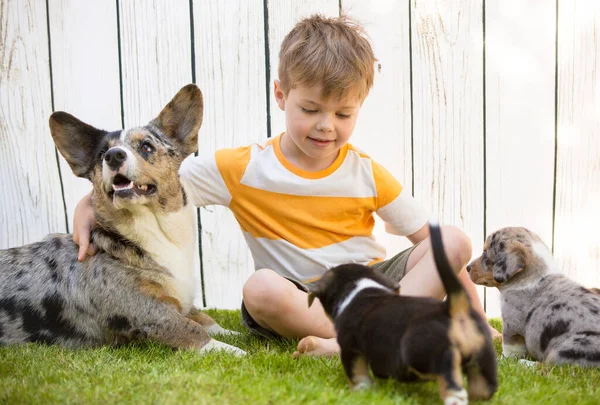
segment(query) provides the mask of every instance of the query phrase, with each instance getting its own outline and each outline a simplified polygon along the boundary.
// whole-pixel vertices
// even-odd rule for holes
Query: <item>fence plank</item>
[[[478,0],[435,2],[424,0],[412,0],[413,113],[414,148],[414,195],[433,213],[437,215],[441,223],[456,225],[467,233],[475,246],[481,246],[483,239],[483,59],[482,1]],[[483,298],[483,289],[478,287],[480,295]]]
[[[146,123],[155,117],[180,88],[192,81],[191,60],[190,16],[189,1],[183,0],[174,2],[134,0],[120,0],[121,59],[122,61],[124,120],[125,127]]]
[[[559,2],[558,55],[558,137],[554,252],[561,268],[571,277],[589,286],[600,287],[600,217],[598,210],[600,203],[600,45],[598,38],[600,27],[600,6],[598,2],[574,0],[569,2]]]
[[[15,2],[1,1],[0,6],[0,160],[0,180],[3,190],[0,194],[0,248],[14,247],[41,239],[48,233],[66,231],[65,215],[54,144],[49,133],[48,120],[51,113],[51,94],[49,74],[49,62],[46,7],[45,2]]]
[[[82,2],[77,0],[50,0],[48,4],[51,45],[54,103],[55,111],[66,111],[87,123],[96,127],[108,130],[115,130],[121,128],[121,108],[119,78],[119,62],[116,3],[98,0]],[[83,196],[91,190],[90,181],[76,177],[61,155],[60,162],[69,229],[71,232],[75,206]]]
[[[150,1],[140,0],[121,0],[119,4],[121,43],[121,53],[123,92],[124,126],[127,127],[144,124],[153,119],[172,98],[181,87],[192,82],[191,34],[190,23],[190,10],[189,1],[183,0],[168,2],[157,0]],[[202,306],[202,297],[200,273],[199,247],[197,247],[194,262],[197,286],[196,305]]]
[[[264,142],[267,138],[267,115],[265,82],[266,78],[264,30],[264,17],[261,0],[242,0],[226,2],[212,0],[194,3],[194,18],[197,80],[205,95],[205,114],[203,127],[200,133],[200,153],[212,153],[217,149]],[[231,212],[224,207],[212,206],[201,209],[202,235],[202,256],[207,306],[239,309],[243,284],[254,270],[254,264],[238,224]]]
[[[285,131],[285,115],[280,110],[272,94],[273,90],[273,81],[278,78],[278,70],[279,52],[281,44],[284,38],[299,20],[314,14],[321,14],[327,16],[339,16],[339,0],[305,0],[300,2],[291,0],[266,0],[268,4],[268,28],[269,58],[270,64],[269,69],[270,84],[269,82],[270,100],[269,106],[271,118],[271,133],[273,137]]]
[[[496,1],[486,3],[486,168],[486,228],[488,234],[504,226],[524,226],[539,234],[548,246],[552,246],[552,233],[554,162],[555,56],[556,8],[554,3],[531,0],[509,0],[504,2]],[[486,309],[489,316],[500,316],[499,292],[495,289],[487,289]],[[474,250],[477,255],[481,252],[481,246],[475,245]]]
[[[403,185],[405,193],[412,194],[411,108],[410,81],[410,42],[409,35],[410,25],[408,0],[397,0],[383,2],[379,0],[343,0],[342,5],[342,12],[360,23],[365,29],[372,44],[377,59],[374,86],[363,105],[351,142],[389,170]],[[375,238],[385,246],[388,258],[411,245],[409,240],[386,233],[382,222],[377,216],[374,231]]]

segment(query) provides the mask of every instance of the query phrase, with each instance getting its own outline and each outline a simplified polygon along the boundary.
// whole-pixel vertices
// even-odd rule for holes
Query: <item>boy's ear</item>
[[[91,180],[94,164],[98,156],[98,152],[107,132],[102,130],[97,129],[79,120],[73,116],[65,112],[60,111],[52,114],[49,120],[50,131],[57,148],[69,165],[76,176],[86,178]]]
[[[282,88],[281,83],[279,80],[274,80],[274,95],[277,103],[279,107],[282,111],[285,111],[285,94]]]
[[[180,146],[186,156],[197,151],[198,147],[198,132],[201,126],[203,118],[203,98],[200,90],[195,84],[189,84],[181,89],[167,105],[163,109],[157,117],[149,123],[157,127]]]

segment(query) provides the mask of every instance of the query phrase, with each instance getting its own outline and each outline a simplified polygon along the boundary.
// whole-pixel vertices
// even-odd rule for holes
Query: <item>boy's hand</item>
[[[78,261],[81,262],[85,259],[86,255],[92,256],[97,252],[97,248],[90,240],[91,231],[96,224],[95,218],[91,202],[91,193],[90,193],[83,197],[76,207],[75,210],[73,228],[73,241],[79,246]]]

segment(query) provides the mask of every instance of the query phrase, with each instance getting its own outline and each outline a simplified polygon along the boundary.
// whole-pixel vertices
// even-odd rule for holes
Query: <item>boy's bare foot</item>
[[[309,336],[300,340],[298,344],[298,350],[293,353],[293,358],[297,358],[301,356],[330,357],[340,353],[340,348],[335,338],[330,338],[326,339],[313,336]]]

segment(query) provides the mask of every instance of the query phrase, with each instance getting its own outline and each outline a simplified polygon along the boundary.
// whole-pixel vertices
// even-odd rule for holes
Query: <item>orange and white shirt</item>
[[[307,172],[292,165],[284,156],[280,148],[280,136],[267,140],[263,145],[255,144],[243,147],[218,150],[213,156],[200,156],[187,158],[180,168],[180,176],[191,202],[197,206],[222,205],[231,209],[239,224],[253,256],[255,268],[269,268],[286,277],[305,282],[319,277],[328,269],[340,264],[353,262],[367,265],[383,260],[386,254],[385,249],[372,236],[375,213],[384,220],[388,232],[398,235],[411,235],[427,223],[428,214],[420,208],[409,194],[402,192],[402,186],[386,169],[348,143],[343,147],[334,163],[326,169],[318,172]]]

